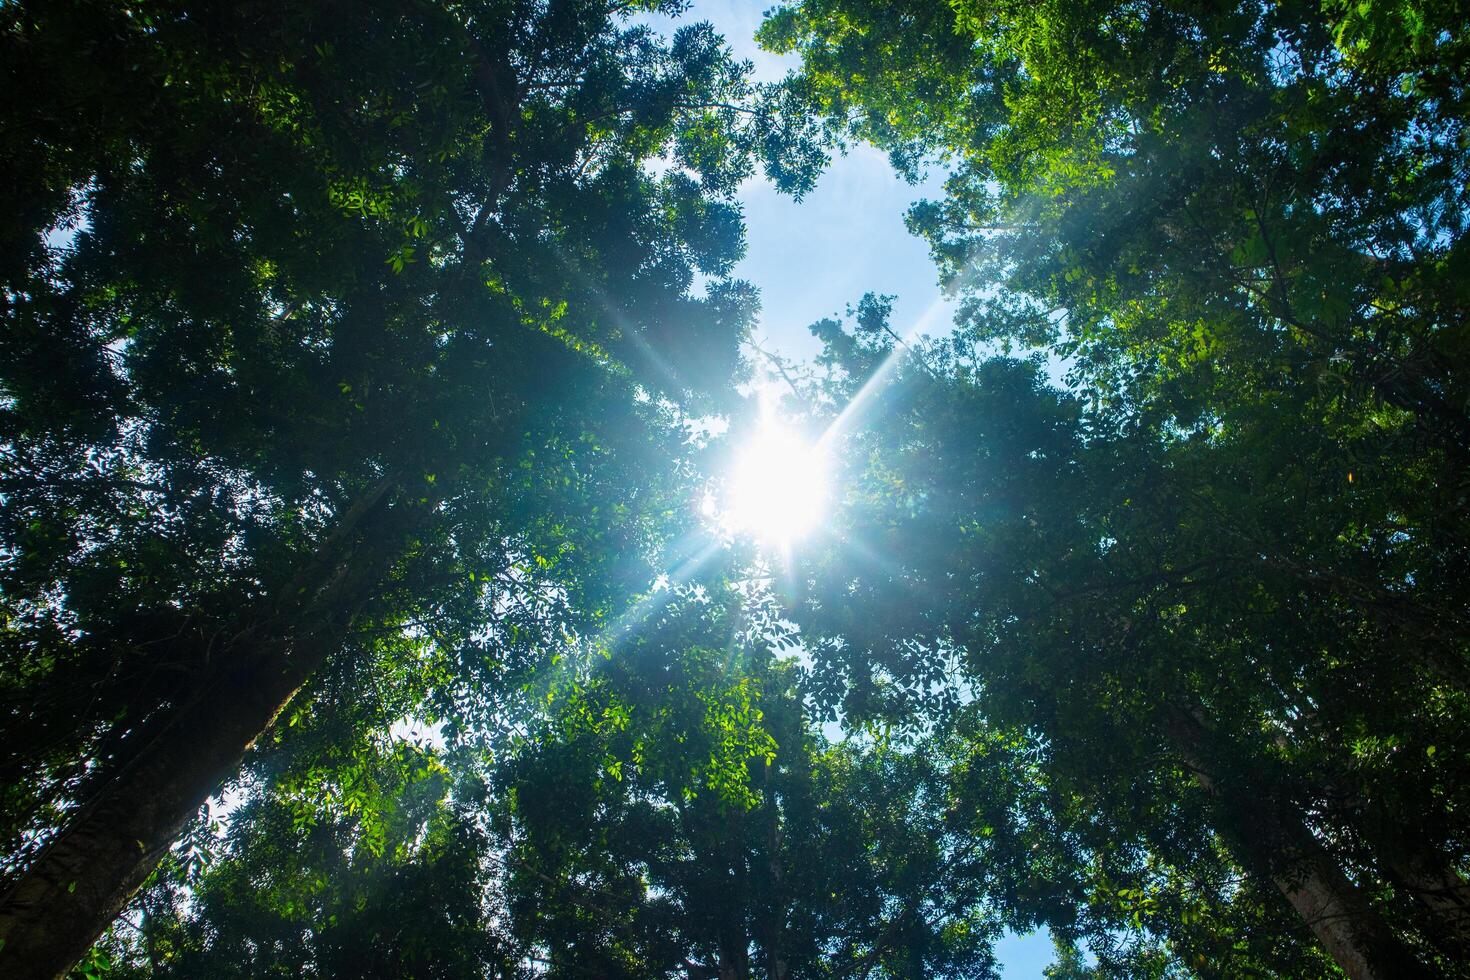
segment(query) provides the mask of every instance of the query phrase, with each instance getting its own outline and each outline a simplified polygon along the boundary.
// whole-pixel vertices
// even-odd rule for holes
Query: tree
[[[424,690],[448,675],[491,682],[518,617],[590,630],[651,574],[645,562],[680,518],[666,491],[681,479],[675,423],[688,408],[715,404],[738,369],[738,343],[755,303],[750,289],[726,277],[742,246],[739,213],[728,198],[760,149],[783,184],[800,188],[802,155],[776,160],[789,141],[746,106],[750,84],[707,25],[681,28],[668,43],[626,19],[632,11],[680,5],[496,0],[466,5],[106,3],[11,5],[2,13],[5,74],[0,151],[8,175],[0,234],[3,494],[4,899],[0,899],[0,962],[9,976],[56,976],[77,959],[156,865],[184,824],[306,687],[327,676],[360,691],[373,679],[355,671],[388,656]],[[675,165],[656,175],[642,164],[663,154]]]
[[[813,727],[796,690],[797,666],[760,644],[783,630],[762,618],[770,604],[690,592],[654,594],[650,615],[601,649],[566,650],[555,673],[533,675],[521,707],[500,716],[501,733],[482,730],[438,750],[385,732],[359,732],[359,746],[292,728],[250,762],[251,795],[227,817],[228,829],[199,824],[93,954],[112,976],[529,976],[670,977],[994,976],[990,947],[1003,921],[985,896],[993,860],[988,843],[955,837],[947,757],[926,747],[856,740],[830,745]],[[994,794],[1001,768],[972,777]]]
[[[190,848],[170,858],[93,955],[93,962],[110,977],[230,978],[328,976],[420,977],[522,976],[516,949],[497,925],[491,841],[438,755],[426,746],[375,734],[367,744],[340,755],[336,766],[319,764],[269,783],[227,817],[229,829],[222,837],[209,826],[186,838]]]
[[[552,708],[495,779],[513,930],[549,976],[751,978],[994,976],[990,948],[1003,923],[984,895],[986,847],[952,835],[944,766],[921,750],[855,740],[831,745],[821,737],[803,708],[795,664],[766,645],[783,634],[779,625],[741,610],[737,595],[677,598],[548,695]]]
[[[966,298],[940,387],[971,383],[992,370],[964,365],[992,345],[1047,354],[1089,404],[1068,445],[1035,444],[1041,459],[1063,459],[996,513],[963,481],[984,479],[957,428],[997,426],[1013,412],[976,415],[959,394],[910,432],[916,441],[891,459],[913,514],[902,526],[945,528],[904,551],[903,595],[937,593],[950,613],[925,616],[931,646],[963,649],[1000,717],[1042,727],[1056,752],[1124,745],[1113,779],[1139,778],[1164,752],[1210,802],[1211,820],[1243,868],[1273,883],[1350,976],[1402,976],[1416,960],[1446,971],[1462,960],[1467,937],[1461,727],[1465,704],[1465,378],[1464,11],[1450,5],[1356,5],[870,4],[814,0],[778,9],[763,28],[766,43],[804,59],[788,88],[822,115],[835,139],[873,139],[910,173],[933,159],[949,166],[945,200],[915,206],[909,224],[929,238],[947,283]],[[996,597],[997,583],[1030,591],[1020,606]]]
[[[1160,549],[1169,540],[1143,521],[1169,518],[1142,501],[1170,488],[1152,439],[1087,437],[1081,404],[1046,387],[1034,363],[955,360],[936,344],[921,367],[862,333],[833,337],[851,373],[835,386],[839,401],[863,390],[861,408],[847,414],[844,482],[853,487],[831,545],[802,567],[796,578],[810,584],[795,612],[816,663],[817,689],[838,698],[847,718],[929,716],[947,685],[979,719],[969,738],[985,745],[989,732],[1020,732],[1036,772],[1004,786],[1040,785],[1041,799],[1026,805],[1037,862],[1016,864],[1010,878],[1071,883],[1055,891],[1024,884],[1017,912],[1109,951],[1120,928],[1144,931],[1141,941],[1121,950],[1127,975],[1150,975],[1140,964],[1152,935],[1183,968],[1210,974],[1322,975],[1303,930],[1263,889],[1320,887],[1302,874],[1328,875],[1344,855],[1300,834],[1323,831],[1300,779],[1322,772],[1291,741],[1270,739],[1268,691],[1259,689],[1240,648],[1295,623],[1250,606],[1268,580],[1242,597]],[[1241,728],[1208,733],[1209,758],[1187,754],[1174,722],[1187,705],[1206,705]],[[870,385],[871,368],[887,359],[888,385]],[[977,817],[972,834],[997,824]],[[1393,915],[1410,915],[1400,894]],[[1230,786],[1204,783],[1213,772]],[[869,414],[881,424],[853,422]]]

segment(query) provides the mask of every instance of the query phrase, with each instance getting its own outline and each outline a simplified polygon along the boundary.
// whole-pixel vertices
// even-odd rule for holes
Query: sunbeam
[[[901,346],[895,346],[883,361],[827,428],[818,441],[818,446],[824,451],[829,451],[844,432],[858,423],[871,397],[887,383],[898,362]],[[926,327],[945,310],[948,300],[943,294],[935,298],[900,340],[904,346],[908,340],[921,334]]]

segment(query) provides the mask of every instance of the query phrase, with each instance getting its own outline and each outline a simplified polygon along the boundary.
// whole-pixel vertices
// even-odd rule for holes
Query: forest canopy
[[[1470,128],[1470,7],[1453,0],[1232,2],[789,0],[766,10],[755,37],[780,70],[756,69],[686,0],[507,0],[208,4],[187,0],[45,0],[0,5],[0,975],[11,977],[871,978],[998,977],[1004,936],[1047,932],[1056,948],[1047,977],[1470,977]],[[763,346],[760,284],[741,279],[750,185],[804,200],[844,155],[876,150],[925,194],[904,217],[928,249],[954,318],[915,333],[881,291],[832,296],[806,359]]]

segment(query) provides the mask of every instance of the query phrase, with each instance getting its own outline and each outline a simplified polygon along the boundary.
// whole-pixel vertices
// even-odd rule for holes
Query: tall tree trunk
[[[1415,954],[1398,936],[1348,877],[1275,786],[1246,785],[1246,781],[1226,775],[1226,769],[1216,763],[1212,732],[1199,712],[1176,708],[1169,712],[1163,724],[1172,744],[1198,784],[1216,801],[1227,836],[1246,866],[1265,872],[1346,975],[1354,980],[1396,980],[1431,976]]]
[[[1412,900],[1418,912],[1414,928],[1450,962],[1470,961],[1470,886],[1441,848],[1425,838],[1419,825],[1406,814],[1387,811],[1370,794],[1354,789],[1337,779],[1320,773],[1294,780],[1325,807],[1338,827],[1350,827],[1368,848],[1373,862],[1398,893]],[[1275,740],[1278,747],[1289,753],[1292,741],[1281,733]],[[1329,737],[1307,718],[1310,727],[1317,738]],[[1421,806],[1434,805],[1423,800]]]
[[[717,933],[719,980],[751,980],[750,941],[746,926],[746,915],[750,905],[751,890],[743,844],[745,837],[744,814],[733,818],[727,825],[721,839],[717,841],[713,852],[723,854],[728,867],[735,871],[729,892],[722,900],[722,914]]]
[[[719,980],[750,980],[750,968],[748,947],[740,945],[738,939],[743,937],[728,936],[722,937],[718,971]]]
[[[758,913],[762,924],[762,942],[767,971],[767,980],[790,980],[791,972],[787,957],[786,926],[787,903],[783,867],[783,840],[781,830],[781,813],[777,804],[775,789],[771,786],[774,763],[762,768],[764,783],[764,804],[766,823],[766,869],[768,877],[764,906]]]
[[[1391,847],[1379,847],[1377,852],[1381,863],[1394,886],[1411,897],[1422,910],[1428,924],[1425,930],[1431,942],[1447,956],[1465,961],[1470,954],[1470,885],[1441,854],[1411,853]]]
[[[1413,900],[1419,912],[1419,928],[1432,945],[1451,961],[1470,961],[1470,885],[1440,847],[1425,837],[1421,827],[1405,813],[1386,809],[1369,794],[1346,790],[1342,784],[1330,777],[1314,779],[1310,784],[1318,799],[1324,799],[1338,824],[1354,828],[1371,850],[1374,862],[1398,892]],[[1414,806],[1401,804],[1396,809],[1413,812]],[[1421,801],[1419,806],[1432,806],[1431,801]]]
[[[270,726],[304,683],[339,644],[363,598],[373,590],[391,553],[380,535],[368,549],[364,518],[381,504],[392,482],[383,480],[346,511],[309,566],[282,587],[278,601],[216,657],[219,664],[192,697],[177,708],[170,722],[83,806],[0,901],[0,975],[11,980],[49,980],[64,976],[109,925],[161,860],[192,815],[238,767],[245,753]]]

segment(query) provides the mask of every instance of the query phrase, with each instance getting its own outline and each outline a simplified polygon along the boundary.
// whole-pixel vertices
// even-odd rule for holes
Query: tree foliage
[[[1340,966],[1354,977],[1455,970],[1466,942],[1464,791],[1466,338],[1463,12],[1439,5],[879,4],[813,1],[779,8],[762,28],[765,43],[803,58],[788,85],[840,140],[874,140],[910,173],[929,162],[948,169],[943,198],[909,212],[962,304],[957,333],[908,357],[860,317],[852,332],[819,324],[839,373],[831,397],[853,398],[889,356],[908,364],[846,453],[859,464],[849,534],[886,558],[861,569],[840,555],[815,574],[828,582],[809,619],[828,640],[828,689],[862,711],[873,693],[913,690],[958,661],[992,722],[1031,729],[1054,777],[1070,782],[1106,830],[1105,853],[1136,839],[1154,924],[1184,970],[1305,974],[1301,931],[1280,918],[1291,908]],[[1236,907],[1217,941],[1167,895],[1171,878],[1214,863],[1221,848],[1247,881],[1237,892],[1202,874],[1191,902]],[[1030,352],[1066,379],[1071,396],[1045,390],[1036,366],[984,359],[995,350]],[[1274,948],[1239,945],[1263,915]]]
[[[799,187],[801,155],[750,106],[747,73],[706,25],[685,25],[666,38],[630,20],[630,13],[680,5],[510,1],[463,5],[83,3],[5,7],[3,306],[4,598],[4,856],[10,888],[0,926],[4,957],[77,955],[160,858],[183,822],[306,683],[312,705],[372,716],[370,684],[382,668],[421,697],[491,684],[508,656],[560,631],[592,628],[652,575],[648,561],[681,519],[679,418],[726,403],[755,297],[727,274],[744,245],[733,189],[762,157],[776,176]],[[49,908],[52,936],[33,917]]]
[[[596,665],[587,679],[556,694],[547,719],[528,733],[526,748],[499,775],[513,920],[524,942],[545,951],[547,976],[765,978],[990,976],[990,945],[1001,925],[979,890],[981,857],[950,833],[944,766],[917,753],[848,742],[827,744],[804,709],[793,662],[772,657],[769,628],[732,598],[674,601]]]
[[[14,976],[259,976],[829,978],[989,977],[1005,930],[1052,932],[1055,977],[1459,976],[1470,961],[1470,650],[1467,17],[1461,2],[1169,3],[789,0],[768,13],[758,39],[796,65],[782,82],[760,86],[707,24],[654,29],[682,0],[234,4],[81,0],[0,7],[0,737],[0,971]],[[806,371],[782,372],[800,421],[833,448],[834,508],[825,528],[779,558],[730,542],[697,518],[721,421],[740,433],[755,288],[732,277],[745,245],[738,189],[756,173],[800,197],[833,150],[877,145],[906,178],[942,170],[943,194],[909,210],[959,311],[952,333],[905,340],[883,295],[812,327],[823,349]]]

